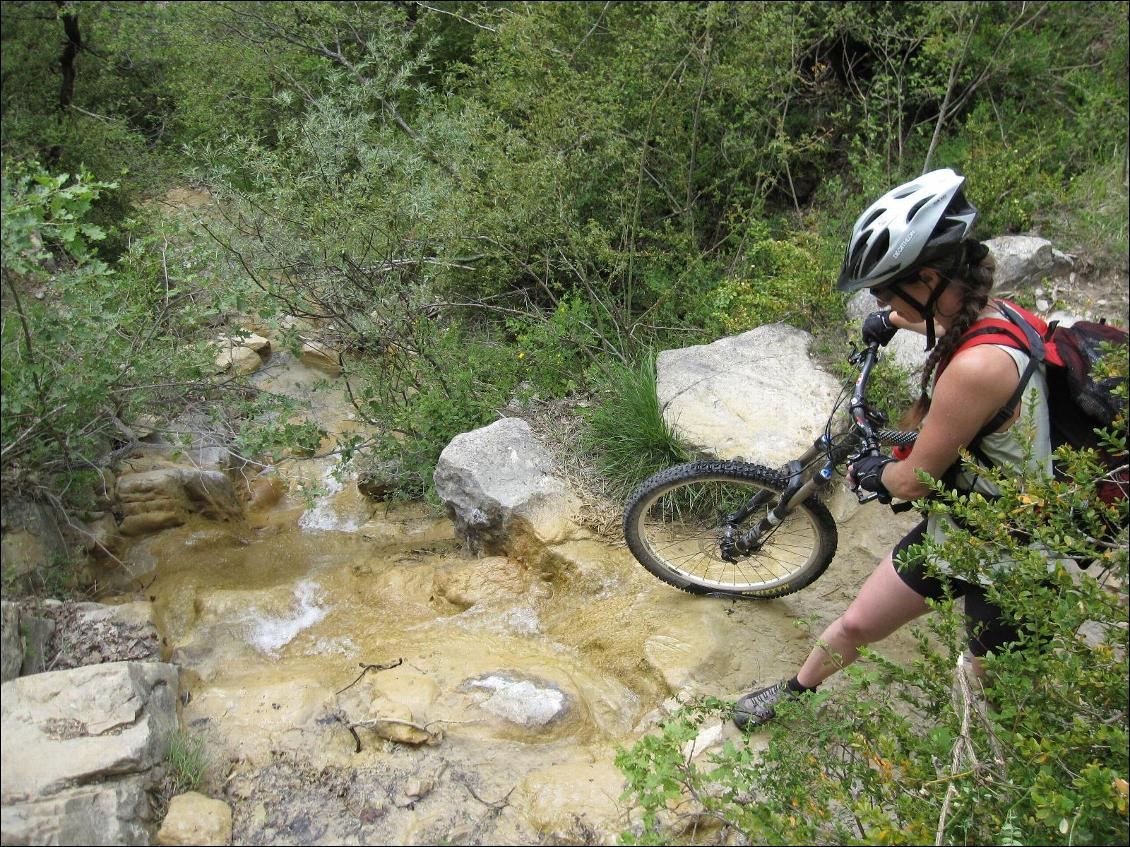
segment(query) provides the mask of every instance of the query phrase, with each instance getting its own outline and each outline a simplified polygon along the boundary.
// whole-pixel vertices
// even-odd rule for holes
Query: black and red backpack
[[[1099,378],[1093,368],[1104,353],[1104,344],[1127,347],[1127,331],[1102,322],[1079,321],[1069,326],[1061,326],[1056,322],[1049,323],[1008,301],[993,300],[1005,318],[981,318],[968,329],[946,361],[939,366],[935,379],[958,351],[982,344],[997,344],[1021,350],[1028,354],[1029,362],[1014,393],[1006,404],[977,434],[967,449],[982,462],[988,462],[978,447],[984,437],[996,431],[1013,416],[1031,377],[1041,362],[1045,365],[1053,449],[1066,444],[1076,449],[1090,448],[1096,451],[1107,467],[1108,473],[1099,486],[1099,495],[1106,502],[1125,499],[1130,485],[1126,454],[1112,454],[1104,447],[1095,429],[1109,427],[1123,409],[1123,401],[1112,392],[1123,379],[1119,377]]]

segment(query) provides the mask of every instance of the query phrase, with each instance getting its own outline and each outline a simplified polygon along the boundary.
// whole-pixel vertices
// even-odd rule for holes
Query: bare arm
[[[941,476],[986,423],[1006,404],[1018,385],[1019,377],[1014,361],[1008,353],[989,344],[964,350],[954,358],[937,383],[929,412],[911,453],[906,460],[889,464],[883,470],[882,481],[892,495],[902,499],[914,499],[927,493],[929,489],[918,480],[915,472],[921,469],[936,479]]]

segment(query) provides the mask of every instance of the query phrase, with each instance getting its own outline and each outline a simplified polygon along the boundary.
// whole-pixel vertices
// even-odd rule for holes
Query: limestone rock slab
[[[771,324],[708,344],[660,352],[657,362],[657,392],[664,418],[679,435],[703,453],[720,458],[739,458],[776,468],[799,455],[821,433],[841,386],[838,380],[818,367],[808,353],[813,339],[809,333],[783,324]]]
[[[163,467],[124,475],[119,479],[117,490],[123,516],[120,528],[123,535],[136,536],[185,523],[188,514],[197,513],[214,520],[231,520],[241,515],[242,510],[229,476],[219,470],[178,467]]]
[[[179,673],[174,666],[155,662],[114,662],[22,677],[3,684],[2,721],[3,740],[0,791],[4,803],[50,794],[107,776],[147,771],[165,760],[169,736],[177,726],[176,705]]]
[[[0,816],[3,844],[146,845],[150,843],[149,826],[152,818],[147,777],[135,775],[108,782],[65,789],[53,795],[17,802],[5,802]]]

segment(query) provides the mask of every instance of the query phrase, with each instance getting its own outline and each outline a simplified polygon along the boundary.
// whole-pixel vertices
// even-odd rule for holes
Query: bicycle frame
[[[735,561],[736,555],[757,552],[774,530],[798,504],[828,488],[835,474],[835,468],[843,462],[878,452],[886,431],[876,429],[872,422],[880,417],[867,405],[866,394],[872,370],[878,359],[879,344],[873,343],[849,360],[862,366],[855,383],[849,406],[851,421],[849,429],[837,443],[825,431],[798,459],[788,462],[782,470],[788,481],[784,491],[776,498],[776,502],[753,528],[738,534],[736,528],[767,503],[772,494],[766,491],[754,496],[740,510],[722,519],[725,525],[721,542],[722,558]],[[890,441],[908,443],[913,440],[913,433],[891,433]],[[865,503],[877,498],[877,494],[856,490],[859,503]],[[817,460],[824,456],[825,462],[817,469]]]

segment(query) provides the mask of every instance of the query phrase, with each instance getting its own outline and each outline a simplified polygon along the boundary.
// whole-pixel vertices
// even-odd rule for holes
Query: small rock
[[[341,364],[337,353],[319,342],[313,341],[307,341],[303,345],[300,355],[301,361],[309,367],[319,370],[332,377],[338,377],[341,373]]]
[[[702,728],[696,738],[683,745],[682,754],[684,760],[690,760],[699,757],[708,749],[720,740],[723,734],[724,728],[723,724],[719,719],[714,722]]]
[[[435,785],[434,780],[416,777],[408,779],[396,800],[396,805],[402,808],[412,805],[425,797],[433,791]]]
[[[159,845],[225,845],[230,843],[232,835],[232,811],[228,804],[220,800],[209,798],[197,792],[190,792],[173,797],[170,802],[168,812],[154,842]]]
[[[259,353],[249,347],[241,346],[225,347],[216,355],[214,362],[217,371],[222,373],[230,369],[239,374],[248,375],[257,371],[262,366],[263,360]]]
[[[553,683],[511,673],[489,674],[464,681],[460,686],[460,690],[490,692],[490,696],[479,703],[479,707],[508,721],[527,728],[544,727],[565,715],[571,707],[571,698]]]

